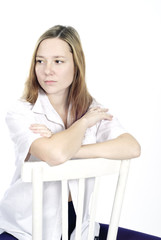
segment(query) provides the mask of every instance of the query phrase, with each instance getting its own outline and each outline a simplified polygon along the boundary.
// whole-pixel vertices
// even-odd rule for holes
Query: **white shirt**
[[[16,170],[12,181],[10,187],[6,192],[0,203],[0,233],[5,231],[11,234],[20,240],[32,240],[32,190],[31,183],[24,183],[21,179],[21,167],[29,151],[29,149],[33,141],[41,136],[38,134],[34,134],[29,128],[31,124],[35,123],[44,124],[54,133],[56,133],[64,130],[65,128],[63,121],[50,103],[49,99],[43,91],[40,91],[37,100],[35,104],[31,104],[25,101],[18,100],[12,109],[12,110],[7,113],[6,120],[10,133],[11,138],[14,142],[16,159]],[[61,236],[61,187],[60,182],[45,182],[44,187],[43,223],[43,240],[60,240]],[[82,144],[88,144],[102,142],[116,137],[126,132],[115,117],[112,121],[104,120],[92,127],[87,129],[84,139]],[[88,208],[94,183],[94,179],[89,179],[86,181],[85,206],[83,217],[82,239],[86,240],[88,231]],[[73,199],[74,207],[77,205],[78,183],[76,179],[69,182],[69,188]],[[94,100],[91,106],[101,106]],[[29,161],[38,161],[35,157],[31,156]],[[95,234],[97,235],[99,230],[98,225],[95,230]],[[73,232],[71,239],[73,239],[74,234]]]

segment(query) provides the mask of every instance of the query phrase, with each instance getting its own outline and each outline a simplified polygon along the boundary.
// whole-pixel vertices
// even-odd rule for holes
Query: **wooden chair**
[[[99,185],[99,181],[101,176],[112,174],[118,174],[118,180],[113,203],[113,207],[111,215],[107,240],[116,240],[120,216],[121,210],[128,173],[129,168],[130,160],[112,160],[100,158],[96,159],[89,159],[69,160],[63,164],[51,167],[47,163],[43,162],[25,162],[22,167],[22,181],[27,182],[32,182],[33,190],[33,207],[32,205],[33,213],[32,219],[33,225],[33,230],[32,234],[33,240],[42,240],[42,228],[43,224],[42,220],[43,206],[42,202],[43,194],[43,182],[48,181],[61,181],[62,185],[62,240],[68,240],[68,196],[67,192],[68,184],[68,180],[75,179],[79,179],[79,189],[78,204],[76,226],[76,233],[75,240],[81,240],[81,228],[83,209],[84,192],[85,184],[85,179],[88,178],[95,177],[95,182],[90,214],[90,220],[89,227],[88,240],[94,240],[94,231],[97,196]]]

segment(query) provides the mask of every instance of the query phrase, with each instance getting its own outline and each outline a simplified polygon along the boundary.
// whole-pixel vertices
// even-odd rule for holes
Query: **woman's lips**
[[[45,84],[53,84],[57,82],[58,81],[51,80],[47,80],[46,79]]]

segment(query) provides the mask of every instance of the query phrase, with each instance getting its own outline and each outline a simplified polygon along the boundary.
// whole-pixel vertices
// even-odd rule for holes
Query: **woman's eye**
[[[38,59],[37,58],[36,63],[38,63],[42,64],[43,62],[43,60]]]
[[[64,61],[59,60],[54,61],[58,64],[64,63],[62,62]]]

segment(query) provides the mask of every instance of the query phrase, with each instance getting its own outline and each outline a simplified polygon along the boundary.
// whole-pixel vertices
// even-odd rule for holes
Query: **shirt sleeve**
[[[117,138],[118,136],[127,132],[116,117],[112,117],[114,118],[110,121],[108,120],[103,120],[99,123],[97,124],[96,137],[96,142],[103,142],[112,139]],[[94,99],[93,100],[93,101],[90,107],[90,108],[95,107],[106,108],[106,107],[99,103]]]
[[[107,120],[102,120],[99,125],[97,130],[96,139],[97,142],[102,142],[112,139],[117,138],[118,136],[127,132],[122,126],[116,117],[112,117],[114,118],[111,121]]]
[[[31,109],[31,104],[26,102],[18,101],[12,108],[12,109],[7,112],[6,117],[6,123],[8,127],[10,136],[14,144],[16,159],[16,165],[20,163],[24,162],[27,156],[31,145],[34,140],[41,137],[39,134],[34,134],[29,128],[31,124],[35,123],[34,115]]]

